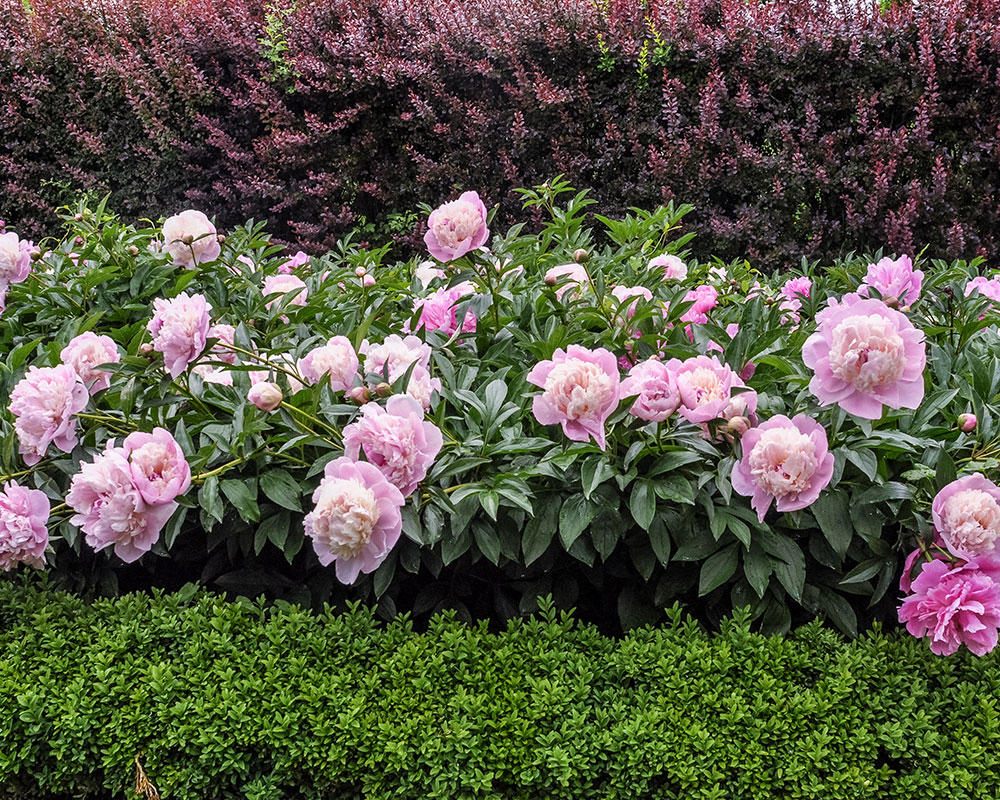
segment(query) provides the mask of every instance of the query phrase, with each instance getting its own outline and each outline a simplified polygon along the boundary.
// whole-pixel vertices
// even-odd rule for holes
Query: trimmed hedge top
[[[0,797],[99,796],[131,790],[136,777],[135,756],[163,798],[533,798],[661,798],[665,800],[933,798],[994,798],[1000,795],[1000,678],[995,657],[936,659],[916,640],[872,633],[849,644],[813,623],[786,639],[755,636],[739,618],[711,637],[674,610],[670,627],[638,630],[616,641],[549,611],[496,635],[440,615],[420,634],[405,619],[382,627],[364,610],[316,615],[294,607],[230,602],[205,594],[135,595],[91,603],[64,594],[5,583],[0,592]]]

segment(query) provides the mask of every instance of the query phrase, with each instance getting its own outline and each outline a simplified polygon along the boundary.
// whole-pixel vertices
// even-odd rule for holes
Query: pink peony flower
[[[292,258],[284,262],[277,267],[278,274],[291,274],[293,270],[305,265],[309,262],[309,255],[302,251],[298,251]]]
[[[936,559],[923,565],[920,573],[912,582],[912,594],[904,600],[898,611],[899,622],[906,623],[907,630],[916,638],[930,638],[930,650],[937,655],[952,655],[964,644],[974,655],[983,656],[996,647],[1000,625],[1000,562],[985,558],[974,558],[967,563],[950,569],[947,563]]]
[[[306,284],[299,278],[290,274],[280,274],[266,277],[263,284],[263,296],[272,298],[266,302],[265,307],[269,310],[273,307],[284,303],[284,295],[294,291],[298,292],[287,302],[291,306],[305,306],[307,301],[307,291]],[[281,320],[288,323],[288,317],[282,314]]]
[[[700,285],[695,289],[688,292],[685,296],[684,301],[694,301],[688,312],[697,315],[705,315],[717,305],[718,292],[712,285]]]
[[[130,466],[133,482],[143,500],[150,505],[160,505],[171,502],[188,490],[191,483],[191,471],[182,449],[170,432],[161,427],[155,427],[152,433],[134,432],[126,436],[121,449]]]
[[[996,302],[1000,302],[1000,279],[996,278],[988,279],[978,275],[967,283],[964,292],[965,296],[970,296],[975,290],[981,295],[990,299]]]
[[[783,415],[775,416],[757,427],[744,431],[742,437],[742,460],[734,466],[731,476],[733,488],[738,493],[752,498],[751,504],[762,523],[773,500],[779,512],[799,510],[811,505],[831,480],[834,467],[834,456],[829,451],[826,431],[818,422],[800,413],[791,419]]]
[[[580,289],[589,286],[591,282],[589,274],[582,265],[574,263],[569,263],[550,268],[544,276],[545,284],[552,286],[558,286],[555,293],[558,299],[562,299],[566,292],[572,289],[574,295],[578,293]]]
[[[72,367],[89,389],[91,396],[110,387],[110,373],[96,368],[103,363],[120,363],[120,355],[116,344],[110,337],[97,335],[90,330],[75,337],[61,350],[60,357],[62,362]]]
[[[208,364],[198,364],[192,368],[191,372],[201,377],[206,383],[223,386],[231,387],[234,383],[232,374],[229,370],[222,368],[214,367]]]
[[[456,200],[440,206],[431,213],[428,220],[428,230],[424,237],[424,241],[431,255],[442,262],[449,262],[483,246],[488,239],[487,216],[486,208],[476,192],[465,192]]]
[[[620,381],[617,361],[612,353],[603,348],[592,350],[572,344],[565,350],[557,348],[552,359],[537,363],[526,377],[528,382],[543,388],[543,393],[534,397],[533,414],[542,425],[561,424],[564,434],[573,441],[587,441],[591,436],[602,450],[606,447],[605,423],[608,417],[617,409],[620,396]]]
[[[808,299],[812,288],[812,282],[810,278],[803,276],[787,280],[780,290],[780,294],[789,301],[793,301],[800,297]]]
[[[247,397],[250,402],[261,411],[270,412],[279,407],[283,400],[283,396],[280,388],[276,383],[265,381],[261,381],[252,385],[248,393]]]
[[[81,464],[80,472],[73,476],[66,498],[67,504],[76,512],[69,522],[83,530],[87,543],[97,551],[113,545],[116,555],[128,564],[135,561],[150,549],[178,505],[175,501],[151,506],[145,502],[134,482],[132,469],[123,449],[109,446],[105,451],[97,455],[93,462]]]
[[[885,405],[891,408],[917,408],[924,396],[925,342],[923,332],[913,326],[904,314],[889,308],[879,299],[858,300],[830,306],[818,315],[819,330],[806,340],[802,355],[804,363],[815,371],[809,387],[822,405],[837,403],[850,414],[869,419],[880,419]]]
[[[0,285],[19,283],[24,281],[30,272],[30,255],[32,248],[31,242],[19,239],[15,232],[2,232],[0,236]]]
[[[441,288],[424,298],[414,301],[414,312],[421,311],[416,329],[439,330],[447,336],[452,336],[458,329],[456,305],[464,298],[475,293],[475,287],[471,282],[465,281],[454,286]],[[475,332],[477,323],[476,315],[470,310],[466,309],[461,328],[462,332]],[[409,333],[409,321],[403,331]]]
[[[356,461],[362,449],[368,462],[376,466],[391,484],[406,497],[414,492],[427,473],[443,444],[441,432],[432,422],[425,421],[423,406],[416,400],[403,394],[388,398],[385,410],[375,403],[365,405],[358,420],[343,429],[344,456]]]
[[[209,314],[211,306],[202,295],[189,296],[184,292],[170,300],[160,298],[154,299],[154,316],[146,327],[153,337],[153,349],[163,354],[164,363],[171,376],[176,379],[206,348],[211,323]]]
[[[688,268],[684,261],[675,255],[664,254],[651,259],[648,264],[648,268],[657,268],[662,269],[664,280],[671,280],[682,281],[686,279],[688,272]]]
[[[905,255],[896,260],[884,257],[876,264],[869,264],[867,274],[858,292],[861,297],[868,298],[870,289],[876,289],[884,301],[895,297],[900,306],[910,306],[919,299],[923,276],[923,271],[913,271],[911,259]]]
[[[408,384],[405,390],[405,394],[419,402],[425,412],[430,410],[433,392],[440,392],[442,388],[441,378],[431,378],[429,371],[418,364],[413,370]]]
[[[22,487],[12,480],[6,484],[0,495],[0,570],[9,571],[22,562],[39,568],[45,565],[45,552],[49,539],[47,527],[51,505],[44,492]]]
[[[421,283],[422,288],[426,289],[431,282],[436,279],[442,279],[446,277],[446,273],[435,266],[434,262],[429,261],[425,261],[420,263],[414,271],[414,275]]]
[[[379,566],[399,539],[402,521],[400,509],[405,503],[403,496],[374,465],[342,457],[327,464],[323,480],[313,494],[314,509],[304,518],[305,534],[312,539],[315,552],[324,567],[335,561],[337,579],[346,584],[354,583],[360,573],[371,573]]]
[[[733,370],[719,361],[716,356],[697,356],[683,361],[672,359],[667,365],[674,374],[681,401],[679,412],[688,421],[698,424],[703,424],[715,419],[730,419],[735,416],[750,416],[756,412],[757,393],[751,389],[734,395],[733,388],[745,388],[745,384]]]
[[[949,551],[957,557],[968,560],[980,556],[991,556],[997,553],[1000,536],[1000,488],[978,472],[951,482],[938,492],[932,503],[932,515],[936,531]]]
[[[360,352],[365,358],[365,373],[375,373],[392,381],[406,372],[410,364],[417,362],[426,370],[430,369],[431,347],[412,334],[405,338],[393,334],[385,338],[382,344],[374,345],[365,340],[361,345]]]
[[[237,352],[232,349],[235,344],[235,328],[227,324],[216,324],[211,326],[208,332],[208,337],[217,341],[210,351],[213,360],[220,361],[232,365],[237,364]]]
[[[44,456],[50,443],[66,453],[70,453],[77,443],[75,414],[81,412],[87,405],[89,395],[86,387],[72,367],[65,364],[49,368],[30,367],[11,393],[9,409],[15,418],[15,428],[19,441],[19,451],[27,466],[33,466]]]
[[[638,396],[630,409],[631,414],[643,420],[659,422],[665,421],[676,411],[680,404],[680,397],[675,378],[669,367],[659,360],[651,359],[637,364],[630,369],[627,377],[621,384],[620,393],[622,397]]]
[[[171,257],[174,264],[190,270],[198,265],[208,263],[218,258],[221,251],[216,228],[204,213],[196,210],[186,210],[167,219],[163,224],[162,233],[164,242],[162,250]]]
[[[338,392],[346,391],[353,387],[359,366],[359,359],[350,340],[343,336],[335,336],[325,344],[312,350],[298,362],[298,371],[310,384],[317,384],[323,377],[328,376],[333,391]]]
[[[634,315],[639,302],[639,297],[651,302],[653,298],[652,292],[647,288],[639,286],[633,287],[617,286],[612,289],[612,295],[621,305],[630,298],[637,298],[628,306],[627,313],[628,318],[631,319]]]

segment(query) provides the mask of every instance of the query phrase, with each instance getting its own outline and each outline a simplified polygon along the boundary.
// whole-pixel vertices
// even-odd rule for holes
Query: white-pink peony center
[[[750,471],[755,483],[770,494],[779,497],[800,493],[809,488],[811,480],[819,465],[816,455],[814,442],[796,428],[777,427],[763,431],[749,456]]]
[[[900,379],[906,366],[905,344],[894,323],[883,316],[856,315],[845,318],[833,331],[829,356],[830,370],[835,377],[853,386],[860,392],[871,394],[891,385]]]
[[[468,201],[460,200],[455,200],[444,205],[437,210],[432,228],[435,237],[440,245],[446,247],[454,249],[461,243],[472,238],[478,233],[482,223],[482,217],[477,207]]]
[[[375,495],[373,491],[355,479],[331,478],[322,484],[312,517],[312,530],[317,542],[325,544],[338,559],[349,559],[358,555],[369,543],[379,516]]]
[[[569,359],[554,366],[545,381],[544,390],[545,396],[560,413],[570,420],[591,419],[598,416],[605,407],[613,400],[615,388],[612,378],[597,365],[580,359]]]
[[[1000,536],[1000,505],[994,497],[985,491],[974,489],[967,489],[956,493],[946,500],[943,511],[943,522],[953,542],[973,554],[986,554],[993,550]]]

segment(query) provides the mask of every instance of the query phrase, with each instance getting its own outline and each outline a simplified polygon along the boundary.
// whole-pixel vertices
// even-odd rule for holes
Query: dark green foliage
[[[1000,795],[1000,677],[995,658],[934,658],[920,641],[874,632],[850,643],[813,623],[782,639],[752,635],[742,621],[728,622],[712,637],[675,611],[667,628],[637,630],[618,641],[549,611],[495,634],[439,616],[420,634],[404,620],[382,627],[365,611],[316,615],[288,606],[276,608],[191,593],[162,596],[132,595],[91,604],[67,595],[6,583],[0,594],[0,797],[131,797],[137,755],[162,797],[204,800],[219,798],[442,798],[660,798],[664,800],[845,800],[934,798],[991,800]]]

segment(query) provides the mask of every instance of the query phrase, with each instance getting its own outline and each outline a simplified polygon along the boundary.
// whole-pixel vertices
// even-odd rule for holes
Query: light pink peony
[[[32,248],[31,242],[19,239],[15,232],[2,232],[0,236],[0,285],[5,286],[11,284],[23,282],[30,272],[30,255]]]
[[[562,299],[566,292],[572,289],[574,295],[578,293],[580,289],[589,286],[591,282],[589,274],[582,265],[575,263],[569,263],[550,268],[544,276],[544,280],[547,285],[558,287],[555,293],[558,299]]]
[[[932,515],[936,531],[949,551],[957,557],[968,560],[980,556],[991,556],[997,553],[1000,536],[1000,487],[978,472],[951,482],[938,492],[932,503]]]
[[[442,279],[446,277],[446,273],[435,266],[434,262],[429,261],[425,261],[420,263],[414,271],[414,275],[421,283],[422,288],[426,289],[431,282],[436,279]]]
[[[419,402],[425,412],[430,411],[433,392],[441,393],[442,385],[440,378],[432,378],[428,370],[418,364],[411,374],[409,382],[405,390],[405,394]]]
[[[307,302],[307,286],[299,277],[289,274],[279,274],[265,277],[263,285],[263,296],[272,298],[264,304],[269,311],[274,306],[284,303],[284,295],[290,292],[296,291],[295,296],[287,302],[291,306],[305,306]],[[281,315],[281,321],[288,322],[288,316]]]
[[[214,367],[208,364],[196,364],[190,371],[199,376],[207,383],[217,385],[230,387],[234,385],[233,377],[231,371],[223,368]]]
[[[488,238],[487,213],[485,206],[476,192],[465,192],[456,200],[440,206],[431,213],[428,220],[428,230],[424,237],[424,241],[431,255],[442,262],[450,262],[484,245]]]
[[[150,505],[160,505],[171,502],[188,490],[191,483],[191,471],[181,447],[168,430],[156,426],[152,433],[134,432],[128,435],[123,442],[122,451],[129,463],[134,484],[143,500]]]
[[[418,401],[406,395],[399,395],[388,398],[385,410],[374,402],[363,406],[361,417],[343,429],[344,455],[356,461],[362,450],[368,462],[376,466],[388,480],[406,497],[414,492],[427,473],[443,444],[441,432],[432,422],[425,421],[423,407]]]
[[[869,264],[866,277],[858,290],[860,297],[868,297],[870,289],[876,289],[883,300],[896,299],[900,306],[909,306],[919,300],[924,272],[913,270],[911,259],[905,255],[896,260],[884,257],[876,264]]]
[[[205,350],[211,324],[210,316],[211,306],[202,295],[188,296],[185,292],[172,299],[155,298],[154,303],[154,316],[146,326],[153,338],[153,349],[163,354],[165,366],[172,377],[176,378]]]
[[[197,265],[208,263],[218,258],[221,251],[216,228],[204,213],[196,210],[186,210],[167,219],[163,225],[162,234],[164,243],[162,250],[171,257],[174,264],[193,270]]]
[[[680,397],[675,378],[669,367],[659,360],[651,359],[637,364],[630,369],[627,377],[621,384],[621,397],[637,396],[630,410],[631,414],[643,420],[659,422],[665,421],[676,411],[680,404]]]
[[[9,409],[16,419],[14,425],[19,441],[19,452],[27,465],[32,466],[44,457],[50,443],[66,453],[70,453],[77,443],[75,414],[82,412],[87,405],[89,395],[86,387],[72,367],[65,364],[49,368],[30,367],[11,393]]]
[[[290,274],[296,269],[309,263],[309,255],[302,251],[298,251],[292,258],[284,262],[277,267],[278,274]]]
[[[151,506],[145,502],[134,482],[132,470],[123,449],[109,446],[105,451],[97,455],[93,462],[81,464],[80,472],[73,476],[66,498],[67,504],[76,512],[69,522],[83,530],[87,543],[97,551],[113,545],[116,555],[128,564],[135,561],[150,549],[178,505],[175,501]]]
[[[592,350],[572,344],[565,350],[557,348],[552,359],[537,363],[526,377],[528,382],[543,388],[543,393],[534,397],[533,414],[542,425],[561,424],[564,434],[573,441],[586,441],[592,437],[602,450],[606,447],[605,423],[608,417],[617,409],[620,396],[620,380],[617,361],[612,353],[603,348]]]
[[[703,424],[716,419],[730,420],[735,416],[751,416],[756,412],[757,392],[749,390],[734,394],[732,389],[745,388],[745,384],[733,370],[719,361],[716,356],[697,356],[683,361],[672,359],[667,365],[674,374],[681,401],[679,412],[688,421],[698,424]]]
[[[633,317],[639,302],[639,297],[647,301],[652,301],[653,297],[652,293],[649,289],[639,286],[633,287],[621,286],[617,286],[612,289],[612,295],[621,305],[630,298],[635,298],[627,309],[627,315],[630,320]]]
[[[964,644],[975,655],[982,656],[992,651],[997,645],[1000,622],[1000,561],[978,557],[965,564],[949,569],[948,563],[936,559],[924,564],[919,575],[912,582],[911,589],[913,593],[904,600],[898,611],[899,620],[914,637],[930,639],[930,650],[937,655],[952,655]]]
[[[315,384],[325,377],[329,378],[331,387],[334,392],[346,391],[353,387],[359,366],[359,359],[350,340],[343,336],[334,336],[326,344],[313,349],[297,363],[299,372],[310,384]]]
[[[811,278],[801,276],[787,281],[780,289],[780,294],[788,300],[795,300],[799,297],[809,299],[812,286]]]
[[[779,512],[799,510],[811,505],[831,480],[834,467],[834,456],[829,451],[826,431],[818,422],[800,413],[792,419],[782,415],[775,416],[757,427],[744,431],[742,437],[742,460],[734,466],[731,476],[733,488],[738,493],[752,498],[751,504],[762,523],[773,500]]]
[[[684,261],[675,255],[664,254],[651,259],[648,264],[648,268],[657,268],[661,269],[665,280],[671,280],[682,281],[686,279],[688,272],[688,268]]]
[[[905,315],[886,306],[881,300],[859,299],[826,308],[818,317],[821,326],[804,344],[802,356],[804,363],[815,371],[809,387],[822,405],[837,403],[850,414],[869,419],[880,419],[885,405],[891,408],[917,408],[924,396],[925,342],[923,332],[913,326]]]
[[[0,495],[0,570],[9,571],[22,562],[39,568],[45,565],[45,552],[49,539],[47,527],[50,511],[50,503],[44,492],[22,487],[12,480],[6,484]]]
[[[450,337],[458,330],[457,313],[457,306],[463,298],[475,293],[475,287],[469,280],[450,287],[440,288],[426,297],[415,300],[413,308],[415,314],[419,310],[420,314],[416,329],[438,330]],[[466,309],[461,328],[462,332],[476,332],[477,318],[471,310]],[[409,321],[407,321],[403,332],[409,332]]]
[[[982,276],[978,276],[967,283],[964,292],[966,297],[970,296],[973,292],[977,292],[981,296],[989,299],[995,303],[1000,303],[1000,279],[996,278],[988,279]]]
[[[210,351],[213,360],[235,365],[238,360],[236,351],[232,349],[235,344],[235,328],[227,324],[213,324],[208,331],[208,337],[217,341]]]
[[[385,338],[382,344],[371,344],[366,340],[361,344],[360,352],[365,358],[365,372],[387,377],[390,382],[406,372],[410,364],[417,362],[425,369],[429,369],[432,352],[430,346],[423,342],[418,337],[411,335],[404,337],[393,334]]]
[[[352,584],[360,573],[371,573],[381,564],[398,540],[401,532],[401,508],[405,502],[403,496],[374,465],[342,457],[327,464],[323,480],[313,494],[314,509],[304,518],[305,533],[313,540],[313,546],[321,564],[326,566],[335,561],[337,578],[344,584]]]
[[[272,382],[264,381],[253,384],[248,392],[247,398],[252,404],[260,410],[266,412],[270,412],[279,407],[283,400],[283,395],[279,386]]]
[[[62,362],[72,367],[89,389],[91,396],[110,387],[111,373],[95,368],[102,364],[120,362],[120,354],[114,341],[108,336],[99,336],[90,330],[75,337],[61,350],[60,357]]]

